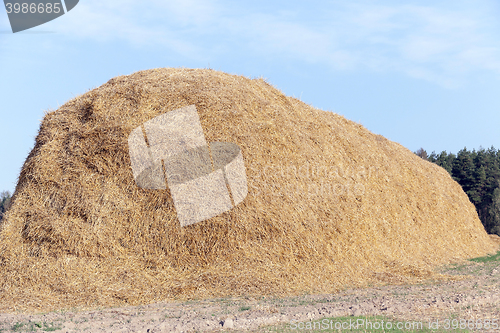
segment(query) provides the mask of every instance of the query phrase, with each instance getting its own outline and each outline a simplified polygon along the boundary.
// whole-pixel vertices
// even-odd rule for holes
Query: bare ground
[[[290,330],[290,321],[304,322],[329,317],[379,315],[398,321],[412,320],[429,321],[449,318],[500,321],[500,260],[481,263],[471,262],[443,267],[442,272],[447,274],[465,276],[463,280],[413,285],[391,285],[361,289],[353,289],[330,295],[312,295],[284,298],[233,298],[175,303],[160,303],[136,307],[114,308],[81,312],[77,311],[55,312],[31,315],[25,314],[0,314],[0,332],[41,332],[45,331],[66,332],[187,332],[250,331],[259,332],[276,330],[276,324],[281,329]],[[500,332],[500,328],[492,331]]]

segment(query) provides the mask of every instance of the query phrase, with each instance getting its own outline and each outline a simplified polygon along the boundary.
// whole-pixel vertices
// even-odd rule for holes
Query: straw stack
[[[318,110],[284,94],[261,79],[251,79],[206,69],[154,69],[119,77],[70,101],[44,116],[35,144],[22,169],[10,209],[0,228],[0,311],[26,310],[31,311],[150,303],[161,300],[194,299],[232,295],[282,295],[335,292],[343,288],[382,283],[408,283],[436,277],[432,270],[437,265],[465,258],[481,256],[496,250],[497,246],[487,235],[468,197],[444,169],[423,160],[402,146],[370,132],[362,126],[334,113]],[[152,119],[168,112],[192,105],[196,107],[206,141],[235,143],[242,151],[249,193],[243,201],[230,210],[204,221],[181,227],[169,189],[144,189],[138,186],[133,176],[128,140],[132,131]]]

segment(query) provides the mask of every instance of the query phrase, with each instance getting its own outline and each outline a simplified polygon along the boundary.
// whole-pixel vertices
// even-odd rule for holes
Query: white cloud
[[[358,69],[376,71],[391,71],[400,72],[415,78],[426,80],[448,88],[458,87],[465,82],[467,75],[486,70],[500,74],[500,28],[500,23],[495,20],[488,20],[492,14],[488,6],[482,7],[474,4],[458,9],[450,2],[440,7],[407,5],[396,2],[392,6],[350,2],[343,6],[333,6],[329,8],[317,9],[317,17],[312,21],[301,19],[300,14],[290,17],[278,13],[263,15],[248,14],[238,20],[248,28],[244,37],[254,45],[260,46],[257,52],[296,58],[306,62],[324,63],[334,70]]]
[[[81,2],[65,17],[66,21],[54,21],[53,26],[69,35],[104,42],[118,40],[126,41],[137,47],[159,47],[192,59],[208,59],[220,56],[232,50],[251,56],[278,59],[292,59],[305,62],[324,64],[332,70],[347,70],[394,71],[449,87],[455,86],[478,71],[492,71],[500,75],[500,26],[491,7],[486,2],[463,3],[459,1],[442,2],[438,5],[407,5],[395,0],[393,5],[385,5],[362,1],[331,4],[304,3],[303,7],[275,8],[268,4],[268,11],[264,13],[244,2],[237,4],[213,0],[194,0],[174,1],[154,0],[146,3],[129,0],[112,0],[106,1],[88,0]],[[315,14],[307,17],[305,11]]]
[[[374,70],[390,70],[402,72],[413,77],[430,81],[446,87],[455,87],[464,81],[466,75],[476,71],[493,70],[500,74],[499,66],[500,52],[499,33],[495,30],[500,24],[486,20],[491,15],[486,8],[469,8],[453,11],[454,6],[442,7],[429,7],[409,5],[379,6],[374,5],[349,5],[340,10],[334,10],[329,13],[333,17],[341,17],[340,22],[334,28],[347,27],[347,32],[340,36],[339,48],[357,55],[357,67],[365,67]]]

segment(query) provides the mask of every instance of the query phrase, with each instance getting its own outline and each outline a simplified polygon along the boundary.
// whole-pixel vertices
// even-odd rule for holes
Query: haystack
[[[101,86],[73,99],[44,117],[35,144],[22,169],[10,209],[0,228],[0,311],[85,308],[238,295],[282,295],[335,292],[343,288],[382,283],[406,283],[434,277],[433,267],[459,259],[480,256],[496,250],[497,245],[490,240],[466,194],[444,169],[423,160],[402,146],[370,132],[362,126],[334,113],[318,110],[284,94],[261,79],[251,79],[206,69],[154,69],[114,78]],[[141,187],[132,167],[130,142],[131,132],[146,133],[146,123],[182,108],[195,111],[205,141],[198,147],[213,147],[210,143],[227,143],[236,149],[229,159],[202,174],[210,175],[241,152],[245,183],[238,202],[233,197],[221,211],[181,225],[180,212],[169,186]],[[168,165],[156,164],[157,171],[168,177]],[[205,157],[208,150],[195,148]]]

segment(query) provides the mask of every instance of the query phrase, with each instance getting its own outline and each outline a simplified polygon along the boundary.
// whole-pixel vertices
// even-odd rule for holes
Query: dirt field
[[[134,307],[105,309],[85,312],[67,311],[32,315],[20,314],[0,314],[0,332],[41,332],[45,331],[66,332],[195,332],[218,331],[276,331],[281,332],[296,331],[300,322],[318,321],[322,318],[343,317],[359,318],[366,315],[382,316],[387,320],[400,321],[422,321],[425,329],[430,321],[438,320],[441,326],[446,319],[485,320],[500,321],[500,253],[484,262],[470,261],[442,268],[442,272],[447,274],[467,277],[462,280],[414,285],[390,285],[359,290],[347,290],[335,295],[312,295],[282,299],[272,298],[255,299],[249,298],[222,299],[176,303],[163,303]],[[482,331],[500,331],[500,329]],[[431,332],[447,331],[443,329]]]

